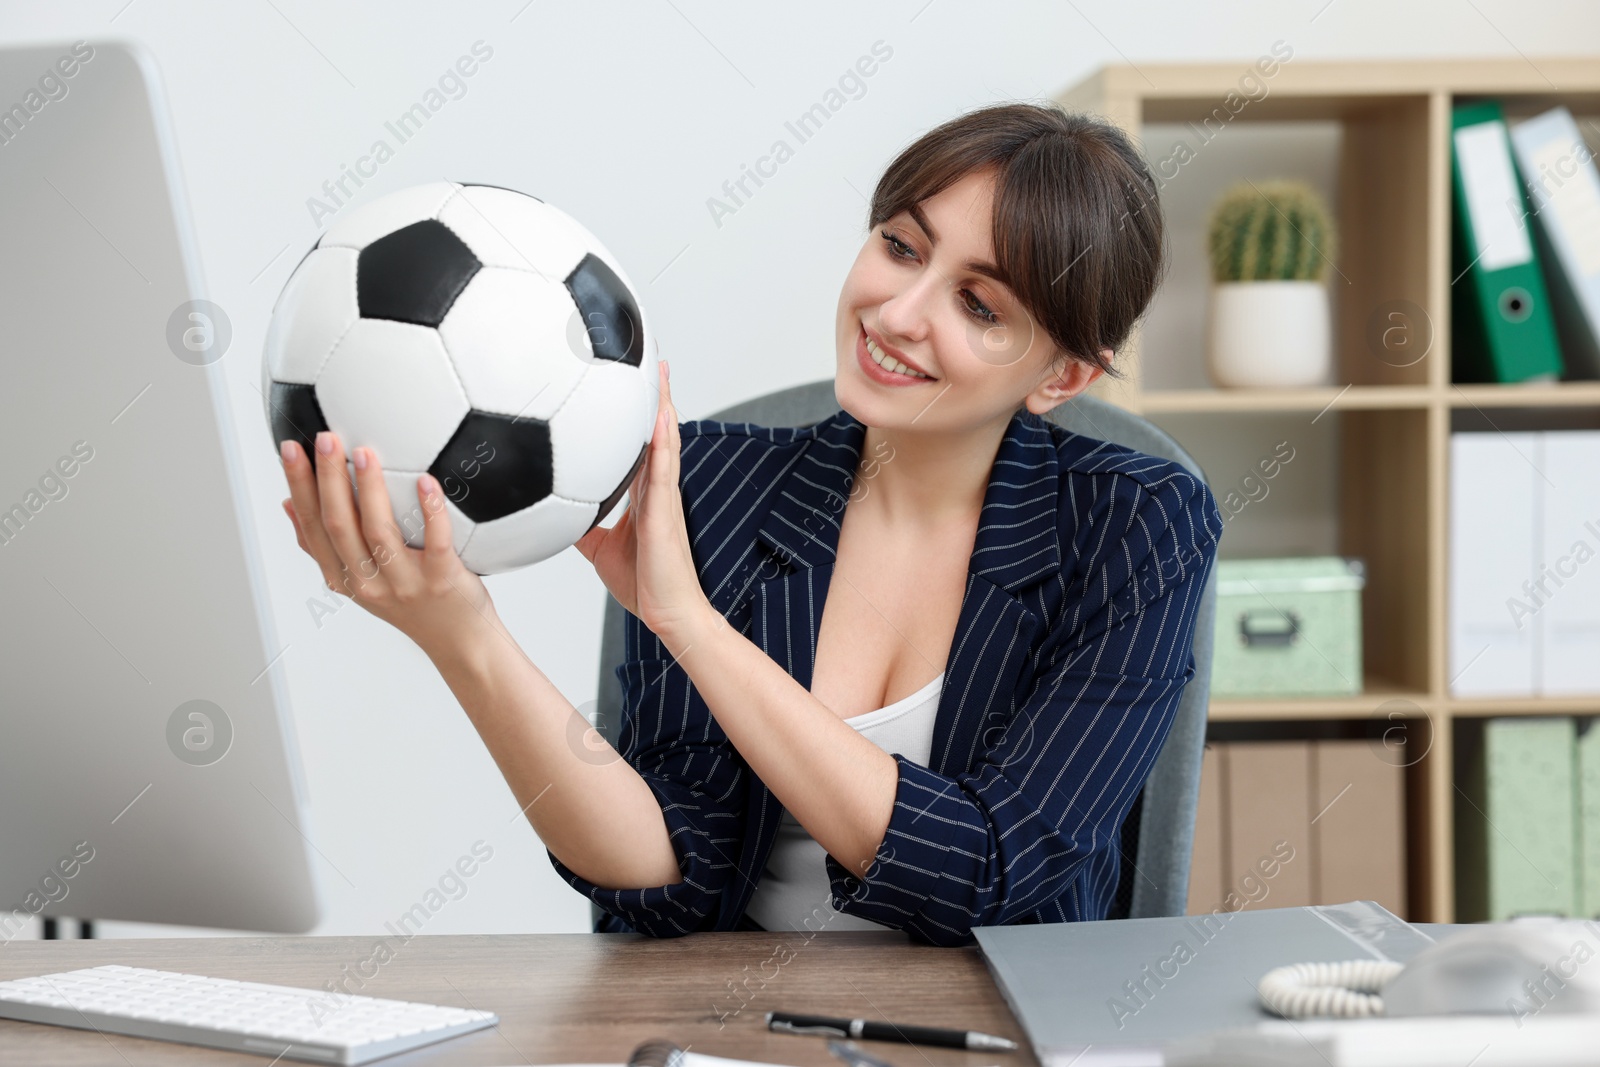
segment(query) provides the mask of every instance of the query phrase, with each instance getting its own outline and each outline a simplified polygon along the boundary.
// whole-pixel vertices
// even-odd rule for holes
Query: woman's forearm
[[[900,774],[895,759],[837,716],[707,603],[695,620],[676,633],[659,635],[691,680],[729,740],[764,783],[824,849],[857,876],[867,877],[889,824]]]
[[[643,779],[623,758],[593,759],[606,743],[597,736],[586,738],[596,746],[588,749],[583,740],[592,729],[573,705],[527,657],[492,610],[469,639],[455,642],[449,648],[426,650],[479,733],[532,826],[551,853],[575,873],[604,888],[644,888],[676,883],[682,878],[658,799]]]

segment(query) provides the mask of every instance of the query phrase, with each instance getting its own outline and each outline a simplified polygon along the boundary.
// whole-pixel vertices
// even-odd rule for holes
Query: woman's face
[[[1022,402],[1040,414],[1085,388],[1102,372],[1076,359],[1052,370],[1057,348],[1004,284],[992,277],[992,171],[974,173],[871,231],[844,281],[838,307],[836,396],[841,406],[867,425],[935,430],[969,428],[1009,417]],[[873,357],[893,356],[913,369],[912,375],[879,368]]]

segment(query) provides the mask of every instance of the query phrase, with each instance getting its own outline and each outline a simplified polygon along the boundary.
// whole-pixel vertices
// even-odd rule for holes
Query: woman
[[[929,944],[969,943],[973,926],[1103,918],[1119,880],[1119,827],[1148,776],[1190,675],[1192,623],[1223,525],[1210,492],[1181,466],[1069,432],[1039,417],[1105,374],[1160,282],[1163,230],[1154,183],[1137,151],[1116,127],[1047,107],[997,104],[945,122],[903,151],[879,181],[869,214],[872,230],[845,280],[837,310],[837,414],[806,428],[773,428],[700,420],[679,425],[663,360],[658,424],[621,520],[586,534],[576,545],[627,613],[623,757],[596,758],[580,714],[514,644],[480,582],[455,556],[437,482],[419,478],[426,547],[407,549],[393,524],[377,456],[355,449],[358,512],[336,435],[319,434],[314,472],[295,443],[284,443],[290,520],[329,584],[410,636],[429,655],[476,726],[563,878],[605,910],[597,929],[671,936],[704,929],[891,927]]]

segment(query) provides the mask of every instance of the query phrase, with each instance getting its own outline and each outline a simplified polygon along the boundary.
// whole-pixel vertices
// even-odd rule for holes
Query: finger
[[[285,498],[281,505],[285,513],[291,522],[295,532],[298,543],[302,550],[306,550],[306,540],[297,518],[294,513],[291,498]]]
[[[430,577],[445,577],[450,573],[451,561],[456,557],[448,512],[445,507],[442,489],[433,475],[425,472],[417,480],[418,497],[424,518],[423,572]]]
[[[625,537],[632,508],[625,510],[622,516],[612,526],[608,527],[597,524],[573,543],[578,550],[589,562],[594,563],[598,552],[613,537]]]
[[[645,522],[669,522],[670,520],[661,509],[671,509],[677,486],[672,457],[670,453],[670,439],[667,427],[670,423],[670,408],[663,403],[658,412],[659,423],[653,438],[648,460],[649,474],[644,491],[647,497],[660,500],[650,504],[650,512],[641,511],[641,519]],[[654,520],[649,519],[649,514],[660,512]]]
[[[648,462],[651,468],[651,474],[647,484],[652,488],[662,484],[664,478],[670,474],[669,437],[668,431],[670,407],[664,400],[658,407],[657,424],[653,433]]]
[[[341,563],[322,523],[319,495],[312,464],[299,443],[293,440],[285,440],[280,450],[291,492],[297,531],[305,541],[304,548],[318,564],[325,582],[332,588],[339,589]]]
[[[658,402],[657,416],[644,452],[644,459],[630,486],[630,511],[636,513],[642,510],[656,464],[653,462],[661,429],[660,407]]]
[[[408,551],[399,528],[395,521],[380,463],[370,448],[357,447],[353,454],[358,490],[358,506],[364,540],[371,546],[374,563],[394,588],[409,588],[417,576],[416,565]]]
[[[372,554],[362,534],[342,443],[333,431],[320,431],[316,438],[316,479],[323,524],[341,563],[341,584],[348,583],[347,594],[366,583],[380,580]]]
[[[679,461],[676,410],[671,398],[670,387],[670,368],[664,359],[658,365],[661,388],[660,412],[663,416],[662,434],[664,439],[663,456],[663,483],[676,488],[679,479],[678,468]],[[678,495],[674,492],[668,496],[669,506]]]
[[[587,531],[574,542],[574,546],[585,559],[593,563],[593,553],[591,546],[600,535],[601,527],[597,526]]]
[[[635,473],[629,489],[629,506],[626,513],[636,514],[642,505],[644,490],[649,474],[649,449],[647,447],[644,460]]]
[[[669,453],[673,458],[673,480],[676,485],[680,455],[681,442],[679,434],[679,419],[675,404],[672,400],[670,390],[670,366],[663,360],[662,365],[664,369],[666,390],[666,397],[669,409],[667,427],[670,439],[670,446]]]

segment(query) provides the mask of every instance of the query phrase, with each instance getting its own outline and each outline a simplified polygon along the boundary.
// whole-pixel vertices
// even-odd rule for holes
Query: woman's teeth
[[[912,377],[932,380],[930,376],[916,371],[892,357],[887,355],[868,337],[866,341],[866,346],[871,356],[876,363],[887,370]]]

